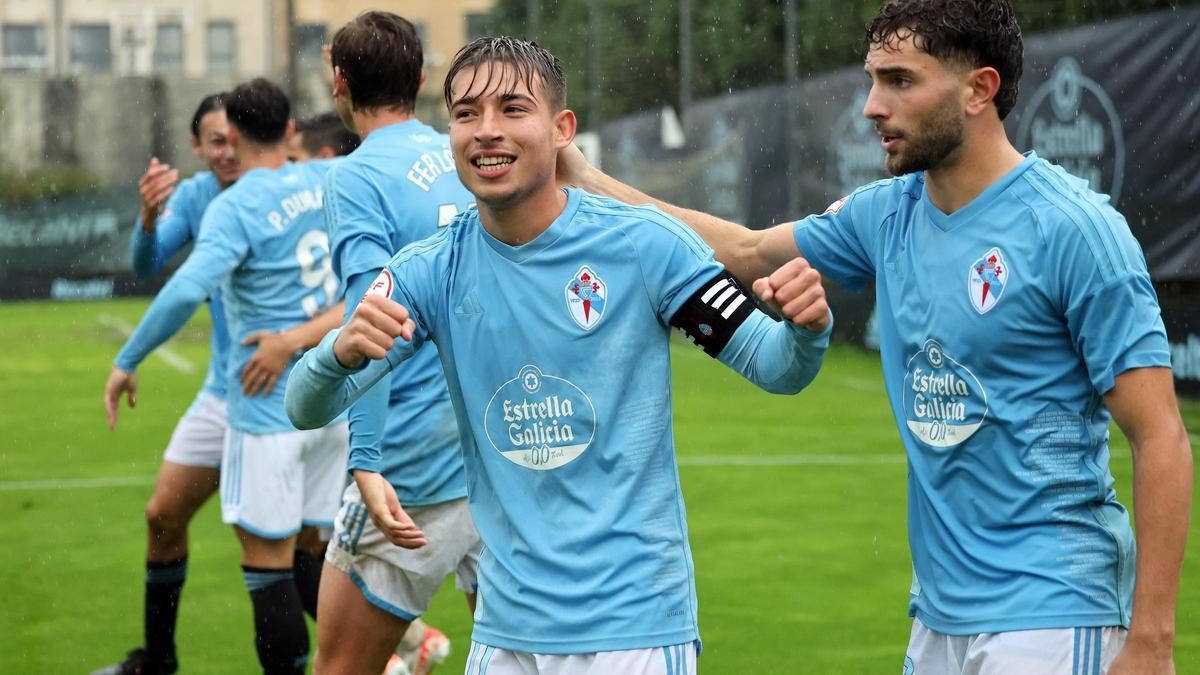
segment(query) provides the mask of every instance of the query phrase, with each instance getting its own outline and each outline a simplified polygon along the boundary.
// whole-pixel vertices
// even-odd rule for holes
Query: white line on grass
[[[194,365],[166,345],[162,345],[153,352],[178,372],[185,374],[192,374],[195,370]],[[132,334],[134,328],[122,320],[102,312],[97,318],[102,325],[116,330],[127,338]]]
[[[27,490],[31,491],[52,490],[105,488],[112,487],[127,487],[151,485],[155,482],[155,476],[117,476],[86,479],[53,479],[22,481],[0,481],[0,491],[18,491]]]

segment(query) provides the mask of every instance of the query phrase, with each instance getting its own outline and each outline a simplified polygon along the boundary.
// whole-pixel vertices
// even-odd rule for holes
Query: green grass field
[[[765,395],[685,343],[674,350],[675,431],[697,572],[704,653],[699,666],[701,673],[894,673],[900,671],[909,625],[905,613],[910,576],[905,530],[905,465],[884,395],[877,357],[845,346],[833,349],[817,382],[797,398]],[[97,303],[17,303],[0,305],[0,535],[5,549],[0,559],[0,674],[85,673],[120,657],[141,640],[141,603],[145,530],[142,511],[169,433],[199,387],[207,357],[207,313],[201,312],[169,346],[194,368],[187,374],[154,356],[141,368],[138,409],[123,409],[118,430],[108,431],[100,396],[113,357],[123,340],[118,323],[135,324],[147,304],[140,299]],[[178,631],[181,673],[257,673],[249,602],[242,584],[235,538],[223,524],[214,498],[192,524],[190,564]],[[1181,591],[1176,655],[1180,674],[1200,671],[1200,552],[1192,535]],[[449,634],[456,648],[441,672],[462,673],[471,623],[463,599],[447,583],[426,618]],[[1114,470],[1123,502],[1130,504],[1131,465],[1127,443],[1114,440]],[[1184,401],[1184,414],[1194,441],[1200,433],[1200,403]]]

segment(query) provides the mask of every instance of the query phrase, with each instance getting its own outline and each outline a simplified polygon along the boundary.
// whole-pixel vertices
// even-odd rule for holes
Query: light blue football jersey
[[[1165,331],[1142,253],[1123,218],[1083,181],[1031,154],[1018,166],[961,209],[947,216],[930,202],[921,173],[867,185],[821,214],[796,222],[793,233],[801,251],[822,274],[853,290],[875,280],[880,343],[886,388],[908,458],[908,529],[914,569],[910,613],[937,632],[960,634],[1065,627],[1130,625],[1135,547],[1126,510],[1117,500],[1109,467],[1108,429],[1111,416],[1102,399],[1120,373],[1133,368],[1170,365]]]
[[[191,254],[152,303],[145,316],[116,359],[117,366],[133,371],[147,354],[181,328],[198,304],[221,286],[230,331],[231,351],[225,375],[228,382],[227,404],[230,428],[255,434],[295,431],[284,410],[284,387],[295,360],[288,364],[272,394],[247,397],[241,393],[240,376],[257,347],[242,345],[242,339],[261,331],[278,331],[300,325],[336,303],[341,293],[332,271],[322,209],[322,182],[329,165],[338,160],[324,160],[249,171],[213,201],[203,216],[198,240]]]
[[[537,653],[576,653],[655,647],[699,639],[693,564],[687,537],[687,522],[674,456],[668,321],[695,290],[721,272],[708,247],[688,229],[652,209],[626,206],[571,189],[565,211],[536,240],[511,248],[486,233],[473,209],[450,228],[399,253],[387,268],[394,282],[390,297],[411,310],[418,330],[412,343],[402,343],[387,356],[393,363],[430,337],[437,344],[460,418],[472,516],[485,544],[479,567],[479,598],[473,640],[493,646]]]
[[[131,263],[134,274],[141,279],[153,276],[179,251],[197,238],[202,217],[209,204],[222,190],[212,172],[202,171],[179,183],[157,219],[154,232],[149,234],[143,231],[139,215],[131,237]],[[223,400],[226,395],[225,369],[228,361],[229,336],[219,290],[208,299],[212,326],[210,338],[210,359],[203,389]]]
[[[360,147],[328,171],[325,183],[325,215],[331,243],[333,268],[345,292],[347,318],[353,313],[368,286],[393,256],[405,246],[438,232],[475,201],[458,180],[447,137],[415,119],[371,131]],[[457,427],[436,347],[432,342],[396,368],[386,406],[381,410],[365,400],[350,409],[351,451],[349,467],[382,473],[395,488],[402,505],[430,505],[464,497],[467,493]]]

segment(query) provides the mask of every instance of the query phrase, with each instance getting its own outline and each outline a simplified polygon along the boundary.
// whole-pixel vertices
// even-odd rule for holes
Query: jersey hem
[[[934,631],[948,635],[973,635],[977,634],[1047,629],[1105,627],[1114,626],[1129,627],[1129,622],[1115,612],[1080,613],[1017,618],[1010,617],[1000,618],[990,618],[968,621],[958,621],[935,616],[921,610],[908,613]]]
[[[468,496],[466,488],[457,489],[443,493],[436,493],[432,495],[421,497],[405,496],[401,494],[401,490],[393,483],[392,486],[396,490],[398,498],[403,506],[432,506],[451,502],[466,498]]]
[[[477,626],[473,630],[471,639],[481,644],[506,650],[539,654],[567,655],[639,649],[650,649],[700,641],[698,630],[694,629],[631,637],[617,637],[591,638],[566,642],[558,641],[551,642],[535,640],[529,640],[500,635]]]

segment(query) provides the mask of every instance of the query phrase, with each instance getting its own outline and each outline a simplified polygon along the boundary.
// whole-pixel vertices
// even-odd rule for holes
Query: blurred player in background
[[[394,382],[380,383],[381,390],[391,389],[385,414],[359,407],[350,409],[351,467],[381,474],[387,479],[389,500],[399,500],[430,537],[431,545],[416,552],[394,546],[373,522],[365,522],[367,508],[356,484],[347,487],[323,578],[315,670],[324,673],[378,673],[390,662],[389,673],[405,668],[422,675],[447,656],[450,644],[443,634],[419,621],[445,577],[454,572],[473,610],[477,560],[481,544],[470,517],[458,430],[436,346],[429,344],[396,371]],[[336,31],[329,53],[334,70],[334,99],[342,122],[364,138],[363,145],[326,175],[325,208],[335,271],[345,290],[347,319],[390,258],[406,245],[435,234],[474,201],[457,177],[447,138],[413,116],[417,93],[424,79],[422,47],[413,24],[393,13],[366,12]]]
[[[358,135],[346,128],[338,114],[334,110],[295,120],[294,130],[287,140],[288,157],[290,161],[301,162],[317,159],[325,159],[348,155],[358,147],[361,141]]]
[[[109,675],[174,673],[177,668],[174,638],[179,600],[187,571],[187,530],[190,519],[217,488],[226,426],[226,372],[229,338],[219,291],[208,298],[211,319],[210,360],[204,385],[193,404],[178,423],[165,452],[152,495],[146,507],[148,537],[144,602],[144,645],[130,652],[124,662],[96,671],[94,675]],[[241,170],[230,143],[222,93],[203,98],[191,121],[191,146],[194,155],[208,168],[179,183],[179,171],[153,157],[138,186],[142,202],[131,240],[131,267],[138,278],[151,278],[179,251],[197,238],[201,219],[210,201],[238,178]],[[110,412],[109,425],[115,428],[116,416]]]
[[[868,29],[865,69],[873,84],[863,112],[880,136],[887,169],[898,178],[873,183],[832,204],[823,214],[756,232],[705,214],[662,205],[700,232],[735,275],[752,281],[800,252],[835,282],[854,290],[874,280],[885,382],[908,458],[909,539],[914,569],[909,612],[914,619],[903,671],[907,674],[1037,673],[1041,675],[1172,673],[1176,599],[1189,518],[1193,471],[1190,445],[1175,401],[1166,334],[1142,253],[1124,218],[1084,181],[1010,144],[1001,121],[1015,105],[1023,51],[1021,33],[1008,0],[893,0],[884,4]],[[1125,508],[1117,500],[1109,467],[1108,427],[1115,419],[1133,446],[1137,546]],[[651,199],[592,169],[575,150],[561,155],[568,182],[637,204]],[[786,304],[796,290],[773,282],[768,296]]]
[[[654,675],[695,673],[699,641],[694,576],[674,452],[668,345],[671,325],[682,329],[703,349],[765,390],[796,393],[815,376],[824,355],[831,323],[818,275],[800,258],[779,268],[776,280],[806,287],[803,299],[784,308],[794,322],[778,323],[765,316],[693,232],[655,209],[627,206],[577,190],[560,190],[555,183],[555,156],[575,135],[575,116],[565,106],[566,82],[558,59],[534,44],[509,38],[480,38],[458,53],[443,89],[451,117],[450,142],[459,177],[480,203],[434,236],[409,245],[386,264],[345,326],[303,357],[288,385],[287,412],[298,426],[320,426],[357,399],[367,419],[385,417],[397,384],[419,389],[422,380],[405,381],[397,368],[392,387],[372,386],[431,341],[436,342],[458,418],[473,519],[486,545],[479,564],[479,590],[468,671],[494,675],[611,673]],[[356,482],[373,521],[392,543],[418,549],[435,538],[406,514],[379,467],[352,463]],[[427,165],[412,169],[414,180],[427,180]]]
[[[218,196],[205,212],[194,251],[156,298],[117,358],[105,395],[112,418],[122,391],[133,397],[137,387],[134,370],[149,352],[179,330],[198,305],[221,285],[225,290],[232,347],[227,371],[229,420],[221,466],[222,520],[235,526],[241,545],[244,575],[254,608],[256,645],[264,673],[304,673],[308,655],[308,638],[301,593],[293,577],[294,542],[302,524],[331,527],[345,475],[347,433],[344,421],[314,431],[296,432],[284,416],[282,388],[252,396],[236,385],[252,355],[251,346],[241,341],[262,331],[273,332],[307,324],[316,336],[327,330],[311,318],[338,303],[338,285],[329,266],[328,238],[324,230],[320,185],[331,161],[288,164],[284,142],[289,129],[290,104],[285,94],[274,84],[259,78],[235,88],[225,99],[230,139],[244,172],[237,185]],[[338,312],[325,313],[337,323]]]

